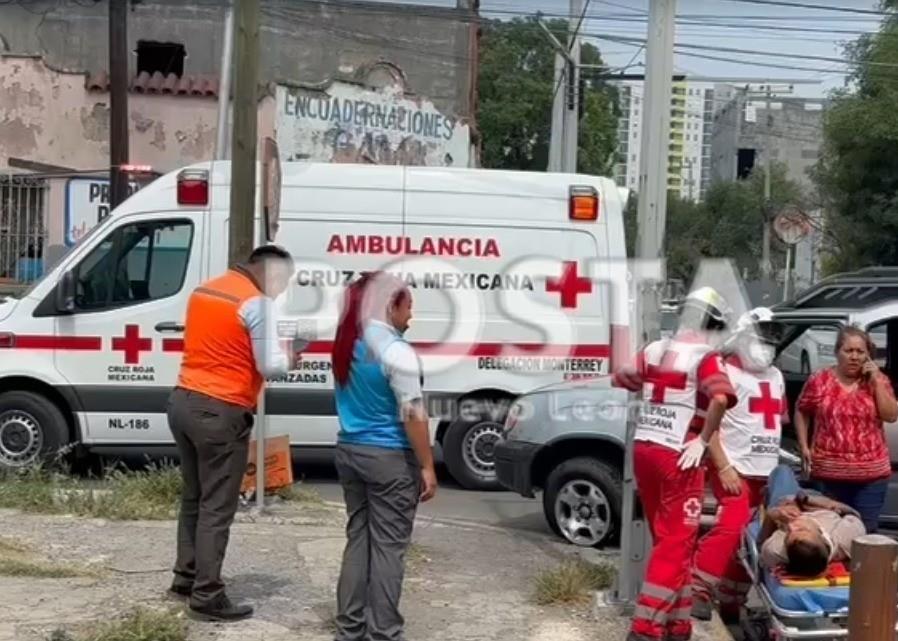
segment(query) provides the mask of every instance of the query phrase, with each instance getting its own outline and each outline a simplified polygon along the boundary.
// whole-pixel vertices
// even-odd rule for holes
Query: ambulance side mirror
[[[67,270],[57,284],[55,292],[56,300],[56,309],[58,313],[72,313],[75,309],[75,302],[76,286],[74,273]]]

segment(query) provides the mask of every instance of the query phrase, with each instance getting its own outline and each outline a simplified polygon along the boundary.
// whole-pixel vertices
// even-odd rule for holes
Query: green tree
[[[851,88],[835,92],[824,116],[823,147],[814,175],[825,212],[829,257],[824,266],[827,272],[850,270],[867,265],[898,265],[898,154],[898,119],[895,115],[895,106],[898,102],[898,24],[898,15],[885,18],[878,33],[863,36],[846,48],[847,57],[854,63]],[[884,9],[898,9],[898,1],[890,0],[882,4]]]
[[[534,18],[517,18],[510,21],[484,21],[480,45],[478,123],[482,144],[482,166],[496,168],[543,171],[547,168],[553,95],[556,89],[554,79],[554,51],[547,37]],[[585,87],[579,135],[579,172],[607,176],[611,170],[616,143],[617,113],[616,92],[603,81],[601,69],[583,69]],[[586,42],[581,49],[581,63],[587,65],[603,65],[599,50]],[[567,20],[553,20],[546,24],[563,42],[567,31]]]
[[[696,203],[668,193],[664,252],[668,278],[678,278],[687,283],[691,281],[702,258],[732,258],[741,273],[752,279],[759,277],[759,266],[762,249],[762,241],[764,177],[763,171],[757,169],[748,179],[734,182],[718,182],[711,185],[702,203]],[[774,163],[771,169],[771,199],[770,208],[774,213],[787,205],[805,206],[804,196],[799,186],[787,178],[785,165]],[[625,214],[625,225],[629,255],[634,255],[635,246],[637,198],[630,198]],[[784,267],[785,247],[774,237],[771,250],[771,259],[775,269]]]

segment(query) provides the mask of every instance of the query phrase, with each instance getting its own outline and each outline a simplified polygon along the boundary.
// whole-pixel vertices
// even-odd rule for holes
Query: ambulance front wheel
[[[0,394],[0,469],[20,468],[44,462],[53,462],[61,458],[66,447],[69,443],[68,428],[65,418],[59,408],[47,398],[33,392],[14,390]]]
[[[544,514],[548,523],[553,530],[572,544],[585,547],[592,547],[615,543],[619,539],[622,498],[622,476],[617,468],[599,459],[588,457],[578,457],[566,461],[554,468],[547,478],[543,495]]]

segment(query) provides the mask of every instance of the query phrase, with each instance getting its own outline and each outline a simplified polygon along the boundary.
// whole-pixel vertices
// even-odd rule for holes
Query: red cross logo
[[[702,504],[700,500],[694,497],[691,497],[685,501],[683,506],[684,514],[691,520],[696,520],[701,516],[702,510]]]
[[[651,399],[651,403],[661,403],[665,402],[666,388],[681,390],[685,389],[688,375],[684,372],[678,372],[673,368],[677,358],[677,352],[669,350],[664,352],[660,365],[647,364],[645,380],[652,383],[653,387]]]
[[[546,282],[546,291],[553,293],[560,293],[561,305],[562,308],[576,308],[578,303],[578,295],[583,294],[587,294],[592,292],[592,283],[590,279],[578,276],[578,267],[576,261],[563,261],[562,266],[562,274],[560,278],[548,278]]]
[[[139,325],[133,324],[125,325],[124,337],[113,337],[112,342],[112,349],[115,351],[123,351],[125,356],[125,364],[137,364],[140,360],[140,352],[145,351],[152,351],[152,339],[140,337]]]
[[[776,430],[776,417],[783,412],[783,408],[782,399],[774,398],[771,394],[770,383],[766,381],[759,383],[761,393],[761,397],[753,397],[749,398],[749,413],[764,414],[765,430]]]

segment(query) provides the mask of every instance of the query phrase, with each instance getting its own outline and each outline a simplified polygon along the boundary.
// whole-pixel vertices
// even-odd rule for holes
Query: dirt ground
[[[595,609],[592,604],[539,607],[532,602],[532,578],[540,571],[583,551],[545,539],[493,528],[463,525],[426,519],[417,522],[401,606],[406,618],[408,639],[434,641],[486,641],[514,639],[533,641],[624,641],[628,621],[612,609]],[[115,522],[67,517],[25,515],[12,511],[0,511],[0,537],[28,543],[42,560],[86,564],[100,572],[99,578],[47,579],[0,577],[0,600],[5,606],[0,622],[0,641],[45,641],[58,627],[74,632],[138,606],[182,608],[165,597],[174,549],[175,529],[174,522]],[[282,505],[260,518],[243,511],[233,529],[224,571],[232,599],[251,602],[257,609],[254,619],[227,625],[190,622],[190,641],[328,641],[333,638],[334,589],[344,542],[342,510],[330,505]],[[718,638],[716,634],[700,631],[698,639]],[[591,559],[600,553],[587,551]]]

